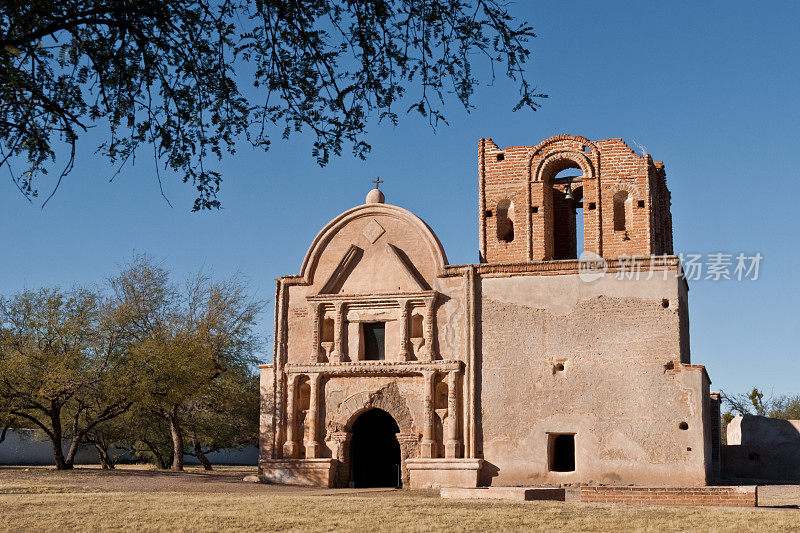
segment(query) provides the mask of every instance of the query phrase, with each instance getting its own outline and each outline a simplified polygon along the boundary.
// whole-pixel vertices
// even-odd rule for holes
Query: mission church
[[[533,146],[499,147],[489,139],[480,139],[478,154],[478,264],[450,265],[435,232],[413,213],[387,202],[379,189],[370,190],[365,203],[338,215],[315,236],[297,274],[280,277],[276,284],[274,364],[262,365],[259,476],[262,481],[335,487],[404,486],[415,488],[569,484],[705,485],[714,477],[719,461],[719,403],[704,367],[690,363],[687,286],[673,249],[670,198],[663,163],[633,152],[620,138],[591,141],[580,136],[558,135]],[[579,248],[594,260],[580,261]]]

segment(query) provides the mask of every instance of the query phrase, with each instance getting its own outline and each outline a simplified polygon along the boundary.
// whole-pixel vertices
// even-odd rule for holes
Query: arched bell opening
[[[400,488],[402,484],[402,470],[401,449],[397,437],[400,430],[398,424],[391,415],[382,409],[372,408],[362,413],[352,425],[349,454],[350,466],[350,483],[356,488],[371,487],[393,487]]]
[[[513,241],[515,236],[514,230],[515,224],[515,214],[514,203],[508,199],[503,199],[498,202],[496,209],[496,234],[498,241],[509,243]]]
[[[583,188],[580,184],[583,177],[581,168],[576,162],[564,161],[565,168],[561,170],[551,178],[552,188],[553,232],[553,259],[577,259],[584,250]]]
[[[624,240],[629,240],[628,235],[628,219],[630,218],[632,198],[626,190],[620,190],[615,193],[613,197],[613,227],[614,231],[621,234]]]

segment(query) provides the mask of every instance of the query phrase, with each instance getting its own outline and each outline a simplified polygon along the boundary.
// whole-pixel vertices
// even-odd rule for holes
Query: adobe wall
[[[688,365],[689,359],[681,317],[685,312],[685,284],[671,271],[669,279],[617,280],[609,276],[591,283],[582,282],[578,275],[493,277],[480,279],[480,405],[484,467],[482,483],[494,485],[529,485],[547,483],[587,483],[673,485],[704,485],[711,462],[708,417],[709,382],[703,366]],[[575,472],[550,472],[548,462],[548,433],[575,433]],[[680,429],[681,422],[688,424],[688,429]]]
[[[747,415],[735,417],[727,426],[727,445],[722,446],[722,477],[796,482],[800,481],[800,420],[790,420],[776,419],[759,416]]]

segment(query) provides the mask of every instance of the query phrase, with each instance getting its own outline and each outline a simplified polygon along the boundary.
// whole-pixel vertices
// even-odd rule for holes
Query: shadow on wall
[[[727,445],[721,446],[721,474],[723,478],[734,478],[779,481],[800,481],[800,420],[784,420],[751,415],[737,416],[727,425]]]
[[[55,465],[53,447],[49,440],[44,441],[37,438],[35,430],[27,429],[11,429],[7,434],[6,439],[0,446],[0,465]],[[223,465],[240,465],[255,466],[258,462],[258,449],[254,446],[248,446],[240,450],[223,450],[206,454],[212,464]],[[92,446],[88,445],[80,447],[76,455],[75,464],[80,465],[99,464],[98,455]],[[123,462],[135,461],[135,457],[124,450],[112,448],[109,454]],[[198,460],[192,456],[184,456],[184,464],[199,464]],[[70,441],[64,441],[63,445],[65,456],[70,445]]]

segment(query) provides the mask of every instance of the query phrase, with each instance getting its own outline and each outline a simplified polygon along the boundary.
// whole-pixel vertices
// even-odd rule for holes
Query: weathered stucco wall
[[[297,275],[280,277],[276,291],[274,366],[262,367],[261,472],[263,479],[344,486],[351,481],[349,449],[354,419],[370,408],[383,409],[397,421],[404,480],[416,486],[456,483],[474,485],[478,471],[483,484],[504,485],[592,482],[615,484],[702,485],[711,477],[712,449],[709,380],[704,367],[690,364],[687,284],[676,276],[681,266],[672,251],[670,204],[662,163],[634,154],[619,138],[594,142],[562,134],[534,146],[500,149],[489,140],[482,140],[479,167],[479,265],[451,266],[436,236],[422,220],[400,207],[385,204],[382,191],[369,191],[366,204],[342,212],[316,235]],[[576,209],[584,205],[584,248],[602,255],[605,275],[591,283],[580,279],[585,265],[577,260]],[[556,175],[567,167],[581,170],[571,199]],[[574,441],[574,463],[552,464],[553,451]]]
[[[688,354],[682,354],[682,338],[680,305],[685,305],[682,282],[672,273],[665,281],[661,273],[649,280],[615,280],[611,275],[588,284],[575,275],[498,277],[481,279],[479,328],[482,449],[485,462],[482,483],[498,485],[587,482],[667,484],[704,484],[710,455],[710,437],[704,432],[709,383],[702,367],[673,367],[672,361],[688,361]],[[548,465],[550,434],[575,434],[575,472],[551,472]]]
[[[800,481],[800,420],[790,420],[776,419],[759,416],[736,416],[727,426],[727,445],[722,447],[722,477],[783,481]]]

